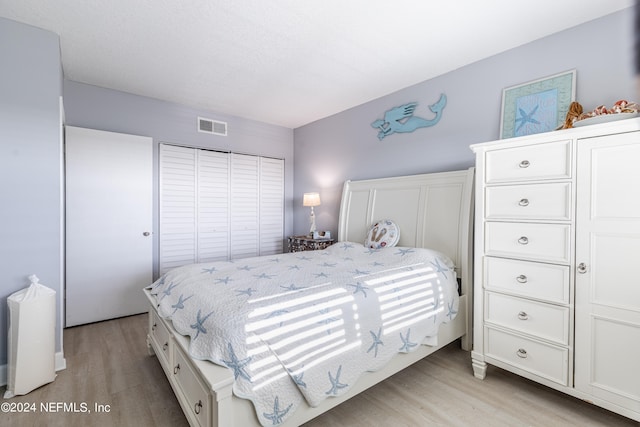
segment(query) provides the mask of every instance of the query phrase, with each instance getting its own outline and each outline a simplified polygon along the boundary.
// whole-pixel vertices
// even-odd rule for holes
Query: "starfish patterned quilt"
[[[253,402],[259,422],[265,426],[283,423],[305,399],[310,406],[316,406],[325,399],[346,392],[362,373],[379,369],[398,352],[410,352],[430,337],[435,337],[440,323],[454,319],[458,309],[457,281],[451,260],[440,253],[426,249],[402,247],[369,249],[358,243],[340,242],[324,250],[292,253],[219,262],[187,265],[170,270],[151,286],[161,316],[170,319],[178,333],[190,336],[190,354],[194,359],[208,360],[231,369],[235,376],[234,393]]]

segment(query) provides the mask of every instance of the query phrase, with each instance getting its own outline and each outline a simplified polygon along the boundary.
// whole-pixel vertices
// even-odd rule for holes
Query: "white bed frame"
[[[470,350],[472,341],[472,250],[473,190],[474,168],[470,170],[345,182],[340,211],[338,241],[363,241],[369,226],[375,221],[386,218],[395,220],[401,231],[399,246],[425,247],[441,251],[454,260],[458,277],[461,281],[461,296],[458,314],[454,320],[440,327],[437,346],[421,346],[415,352],[398,354],[382,370],[364,374],[346,395],[326,399],[320,406],[313,408],[303,404],[283,426],[297,426],[323,413],[459,338],[463,349]],[[187,356],[189,339],[176,333],[170,322],[158,317],[154,298],[145,290],[150,301],[148,345],[151,354],[156,354],[191,426],[236,427],[259,426],[251,401],[235,397],[232,393],[233,375],[231,370],[206,361],[194,360]]]

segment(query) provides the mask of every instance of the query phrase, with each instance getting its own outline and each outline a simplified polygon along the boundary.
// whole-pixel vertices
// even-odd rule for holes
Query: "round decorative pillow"
[[[367,234],[364,245],[368,248],[378,249],[386,247],[393,247],[398,243],[400,236],[400,230],[396,223],[391,220],[386,219],[374,223],[370,228]]]

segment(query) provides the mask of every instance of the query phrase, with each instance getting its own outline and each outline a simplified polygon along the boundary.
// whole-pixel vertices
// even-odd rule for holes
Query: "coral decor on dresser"
[[[600,105],[591,111],[581,113],[575,117],[571,118],[571,122],[572,126],[582,126],[613,121],[621,120],[638,116],[640,109],[640,105],[634,102],[630,102],[626,100],[619,100],[610,108],[608,108],[604,105]],[[582,106],[578,107],[582,111]]]

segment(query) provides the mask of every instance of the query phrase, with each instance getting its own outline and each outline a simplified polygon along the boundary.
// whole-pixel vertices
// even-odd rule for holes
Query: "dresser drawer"
[[[171,347],[172,347],[171,334],[154,309],[150,309],[151,322],[150,333],[151,339],[155,342],[156,348],[156,356],[161,360],[161,364],[164,369],[169,368]]]
[[[571,178],[571,140],[524,146],[507,148],[489,151],[485,155],[486,169],[485,183],[512,182],[553,179],[566,179]]]
[[[536,375],[566,386],[568,382],[569,349],[539,342],[492,328],[485,328],[485,338],[486,356],[498,360]]]
[[[207,389],[199,380],[191,363],[180,347],[177,344],[174,348],[174,360],[172,370],[172,374],[180,393],[183,399],[178,399],[183,406],[183,409],[191,424],[194,425],[193,419],[201,426],[209,426],[211,406],[209,396]]]
[[[484,257],[485,289],[494,290],[564,304],[569,304],[570,275],[569,266],[522,261],[502,258]]]
[[[550,183],[548,184],[535,184],[487,187],[485,194],[485,218],[490,219],[517,219],[564,220],[569,221],[571,217],[571,183]]]
[[[486,222],[485,227],[485,253],[488,255],[508,257],[539,261],[545,261],[568,264],[570,260],[570,225],[566,224],[507,223],[503,222]]]
[[[525,333],[563,345],[567,345],[569,337],[569,308],[496,293],[486,292],[485,322],[494,324]]]

